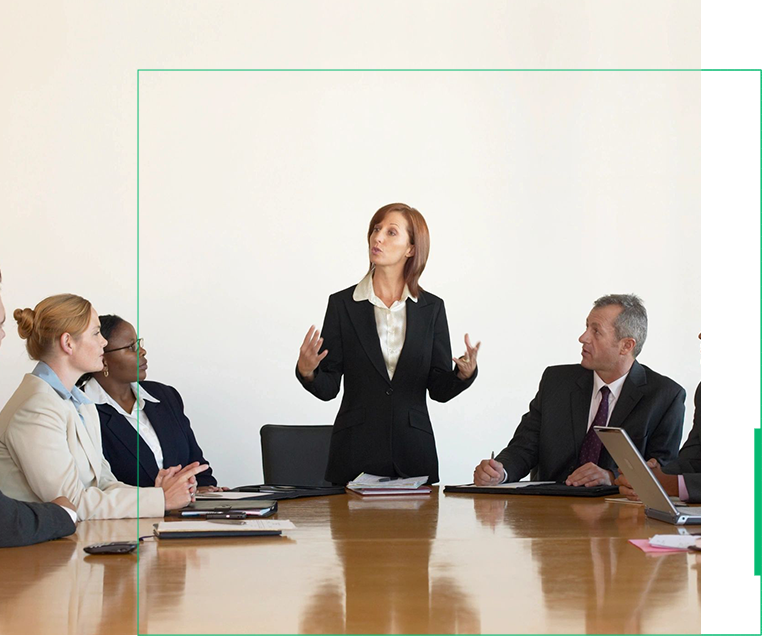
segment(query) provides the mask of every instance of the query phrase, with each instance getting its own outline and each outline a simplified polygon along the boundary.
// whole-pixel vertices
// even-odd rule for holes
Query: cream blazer
[[[0,490],[9,497],[28,502],[48,502],[60,496],[68,498],[76,507],[79,520],[105,518],[164,517],[164,494],[161,488],[136,488],[116,480],[102,451],[99,417],[94,404],[81,405],[84,424],[71,400],[63,400],[46,381],[27,373],[21,384],[0,413]]]

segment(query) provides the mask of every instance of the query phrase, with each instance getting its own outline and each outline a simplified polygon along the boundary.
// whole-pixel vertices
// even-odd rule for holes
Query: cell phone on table
[[[84,551],[90,554],[127,554],[132,552],[138,547],[138,542],[110,542],[106,543],[102,543],[94,544],[84,547]]]

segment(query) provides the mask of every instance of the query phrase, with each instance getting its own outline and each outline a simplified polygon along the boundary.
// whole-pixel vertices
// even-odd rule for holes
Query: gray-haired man
[[[520,480],[530,472],[534,481],[563,481],[569,485],[592,486],[614,484],[616,465],[593,430],[593,426],[613,426],[625,429],[643,456],[656,458],[663,464],[676,458],[682,433],[684,414],[685,390],[672,380],[636,362],[647,335],[647,313],[640,298],[625,293],[599,297],[587,318],[585,331],[578,340],[583,344],[581,364],[550,367],[544,372],[537,394],[507,447],[494,459],[484,459],[474,470],[474,484],[491,485]]]

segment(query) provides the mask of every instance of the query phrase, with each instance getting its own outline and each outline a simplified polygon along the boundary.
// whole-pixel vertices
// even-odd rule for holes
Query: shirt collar
[[[392,311],[396,311],[403,307],[408,298],[414,302],[418,302],[418,298],[411,295],[407,284],[405,284],[400,300],[393,303],[391,307],[387,307],[376,295],[373,289],[373,269],[357,284],[353,293],[353,300],[357,302],[368,301],[375,306]]]
[[[594,379],[593,396],[597,396],[600,389],[604,386],[608,386],[615,401],[621,393],[623,385],[630,371],[613,382],[606,384],[594,370]]]
[[[123,415],[129,415],[124,410],[102,387],[94,377],[85,384],[84,390],[85,394],[96,404],[106,404],[111,406]],[[136,382],[130,385],[134,396],[135,395],[139,409],[144,410],[145,401],[156,403],[161,402],[151,395],[144,387],[138,387],[138,383]],[[138,388],[139,388],[139,399],[138,396]]]
[[[81,404],[91,404],[92,402],[82,391],[75,386],[71,391],[68,390],[52,368],[43,361],[39,361],[32,372],[32,374],[49,384],[53,389],[62,399],[67,400],[71,399],[77,409]]]

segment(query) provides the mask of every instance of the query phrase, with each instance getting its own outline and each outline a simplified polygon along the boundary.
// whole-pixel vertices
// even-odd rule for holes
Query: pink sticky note
[[[686,549],[657,547],[651,546],[648,539],[632,539],[628,541],[646,553],[653,554],[662,554],[682,552],[683,553],[688,551]]]

